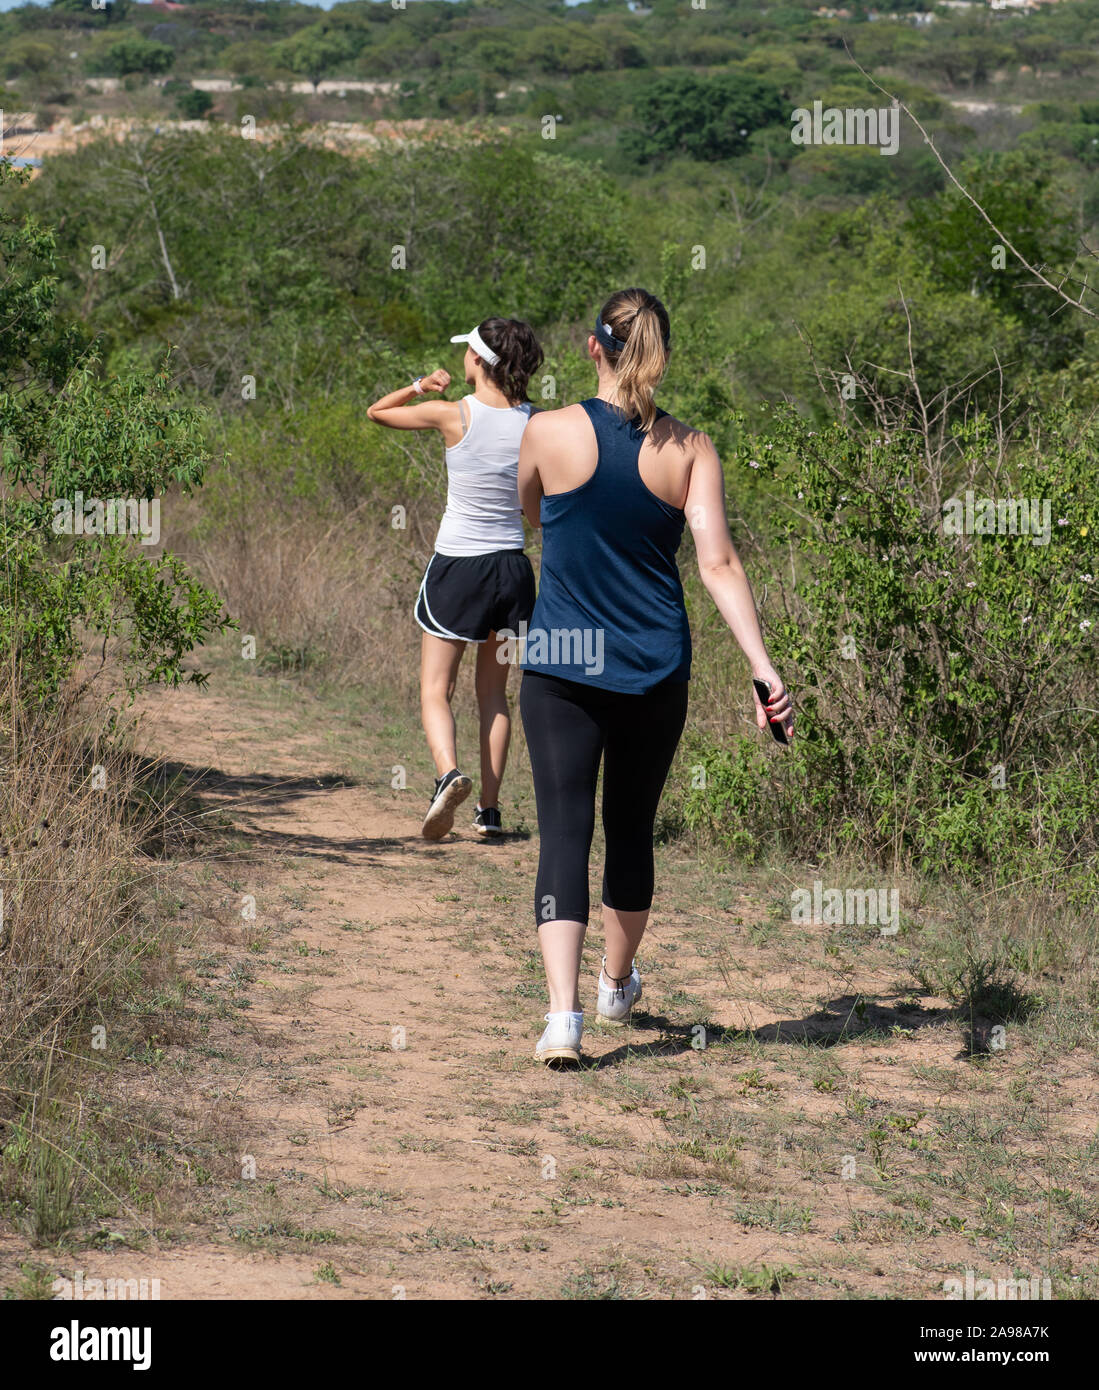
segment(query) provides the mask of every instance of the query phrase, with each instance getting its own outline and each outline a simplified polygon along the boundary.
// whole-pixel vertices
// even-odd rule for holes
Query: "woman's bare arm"
[[[421,394],[410,384],[387,394],[367,409],[368,419],[391,428],[415,430],[436,429],[445,434],[453,433],[458,411],[458,403],[437,399],[424,401]],[[441,369],[423,378],[421,382],[422,392],[444,391],[450,383],[450,375]]]
[[[729,533],[725,510],[724,479],[717,452],[708,436],[700,434],[697,441],[685,507],[688,522],[694,538],[700,574],[703,583],[750,663],[753,677],[768,681],[772,691],[772,699],[768,709],[771,716],[781,718],[789,734],[793,724],[790,698],[767,653],[750,584]],[[761,729],[767,727],[767,714],[756,695],[757,724]]]
[[[521,506],[528,523],[535,529],[541,529],[540,505],[544,490],[539,470],[539,461],[545,449],[545,433],[551,412],[540,412],[536,415],[532,415],[523,432],[520,446],[518,470],[518,489]]]

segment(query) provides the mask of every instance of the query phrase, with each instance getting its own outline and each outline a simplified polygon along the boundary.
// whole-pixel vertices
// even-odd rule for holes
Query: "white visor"
[[[480,336],[478,328],[474,327],[469,333],[452,336],[450,341],[454,343],[467,342],[475,353],[490,365],[494,365],[500,361],[499,355],[491,350]]]

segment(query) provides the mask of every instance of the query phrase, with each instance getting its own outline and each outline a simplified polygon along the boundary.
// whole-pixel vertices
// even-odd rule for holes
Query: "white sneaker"
[[[536,1057],[547,1062],[555,1060],[566,1060],[579,1063],[581,1039],[583,1027],[583,1014],[568,1012],[547,1013],[544,1017],[547,1026],[536,1047]]]
[[[472,786],[472,780],[454,768],[442,778],[436,779],[432,800],[422,825],[422,837],[431,840],[439,840],[449,833],[453,825],[457,806],[469,796]]]
[[[622,1022],[627,1018],[636,1002],[642,995],[642,979],[635,965],[631,965],[631,974],[626,985],[620,985],[606,979],[605,972],[606,959],[604,956],[599,978],[597,1012],[600,1017],[613,1022]]]

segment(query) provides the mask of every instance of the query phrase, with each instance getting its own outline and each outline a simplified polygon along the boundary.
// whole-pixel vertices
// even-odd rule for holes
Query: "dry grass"
[[[0,1154],[5,1162],[0,1207],[34,1242],[50,1242],[98,1209],[129,1211],[143,1184],[135,1154],[151,1134],[155,1146],[163,1132],[162,1120],[148,1115],[137,1092],[120,1103],[110,1094],[118,1065],[153,1049],[172,1031],[162,1026],[164,1012],[178,1002],[175,954],[179,933],[170,915],[153,907],[160,866],[152,855],[172,834],[179,813],[174,792],[152,794],[145,765],[132,751],[107,707],[89,699],[48,710],[26,708],[13,681],[0,701],[0,887],[4,909],[0,939]]]
[[[102,710],[64,708],[52,712],[29,711],[10,698],[2,704],[0,795],[0,881],[3,889],[0,990],[0,1084],[27,1067],[32,1068],[80,1022],[87,1024],[130,978],[150,946],[136,927],[142,888],[134,867],[139,846],[151,827],[148,813],[140,811],[135,786],[136,767],[105,737]]]
[[[289,516],[242,506],[232,521],[216,529],[203,526],[197,509],[180,507],[180,534],[169,543],[188,557],[202,577],[220,593],[244,637],[254,636],[256,662],[265,671],[308,672],[336,685],[380,685],[404,699],[417,697],[420,635],[411,613],[421,575],[432,552],[434,533],[441,507],[431,500],[407,507],[404,527],[393,527],[392,503],[379,496],[333,515],[304,505]]]

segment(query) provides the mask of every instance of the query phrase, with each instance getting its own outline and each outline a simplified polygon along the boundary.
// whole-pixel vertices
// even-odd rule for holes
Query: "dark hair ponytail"
[[[527,401],[529,380],[544,361],[544,354],[530,325],[521,320],[492,317],[478,325],[478,331],[487,346],[498,354],[499,360],[494,366],[482,359],[486,376],[506,395],[510,403],[514,405]]]

